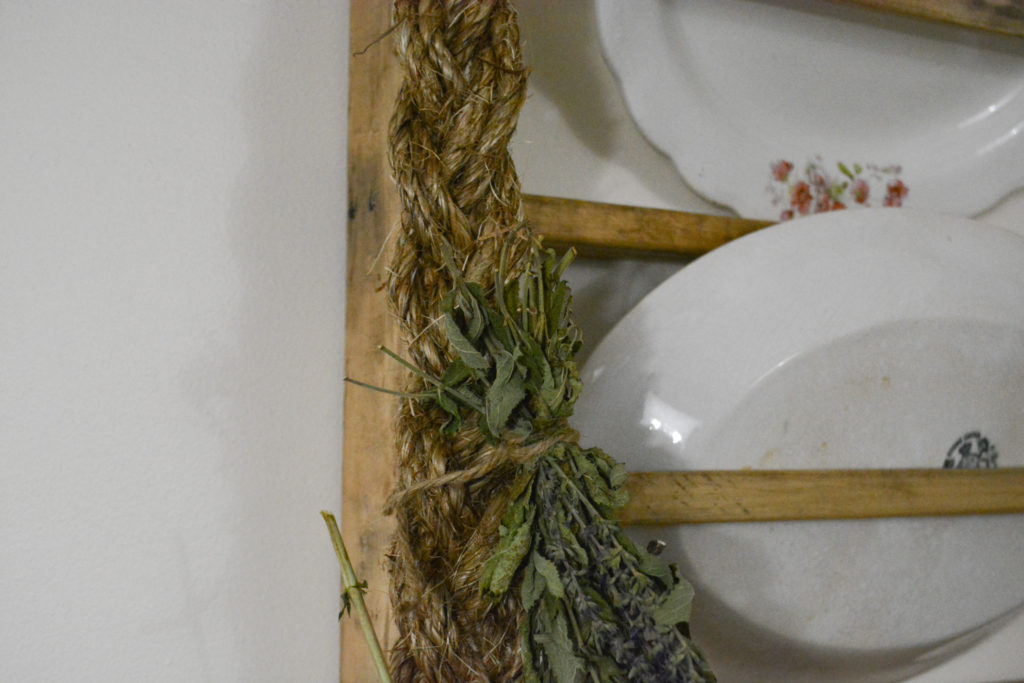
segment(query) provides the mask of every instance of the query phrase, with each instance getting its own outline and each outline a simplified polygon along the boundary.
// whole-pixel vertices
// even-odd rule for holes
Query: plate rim
[[[730,136],[712,126],[710,132],[702,127],[709,120],[702,105],[688,107],[679,103],[684,97],[671,100],[673,115],[679,117],[682,136],[676,138],[643,109],[642,103],[650,99],[653,89],[644,85],[645,66],[656,51],[657,40],[612,40],[613,31],[622,30],[621,15],[638,16],[645,8],[630,2],[628,11],[616,0],[595,0],[597,28],[601,49],[628,111],[643,136],[657,149],[668,156],[679,174],[695,193],[710,203],[729,208],[742,216],[770,220],[785,218],[781,210],[766,199],[769,186],[773,183],[772,159],[753,159],[753,164],[734,163],[746,153],[729,145]],[[926,174],[907,181],[911,191],[905,200],[910,206],[973,216],[992,208],[1024,184],[1024,135],[1015,134],[1024,131],[1024,63],[1022,59],[1021,89],[1009,103],[1019,123],[993,140],[987,135],[985,145],[993,148],[984,154],[958,154],[947,158],[946,170],[938,173],[934,164]],[[903,182],[898,173],[885,177],[875,173],[872,177],[884,189],[887,183]],[[823,163],[838,180],[846,180],[831,166],[837,160],[828,160]],[[809,166],[815,161],[811,158],[794,160],[798,167]],[[930,199],[926,204],[916,204],[915,195],[923,194]],[[963,188],[962,178],[972,178],[970,191]],[[757,167],[757,171],[737,172],[744,165]],[[795,184],[791,182],[780,192],[791,193]],[[855,202],[845,197],[846,208],[855,208]],[[843,11],[872,11],[861,8],[844,8]],[[857,179],[869,177],[867,172],[857,174]],[[636,57],[636,49],[642,50],[643,59]],[[701,134],[684,132],[701,129]],[[655,91],[664,97],[662,88]],[[876,160],[885,163],[897,160]]]

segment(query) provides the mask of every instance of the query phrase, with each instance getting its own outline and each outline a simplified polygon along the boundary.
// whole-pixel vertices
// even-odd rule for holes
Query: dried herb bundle
[[[482,588],[499,594],[509,589],[508,571],[521,572],[520,596],[528,616],[521,628],[525,680],[567,683],[585,678],[596,681],[715,681],[710,669],[685,632],[694,590],[669,565],[633,544],[614,521],[615,512],[626,502],[624,470],[600,449],[582,449],[574,443],[565,443],[540,456],[523,476],[523,491],[510,507],[503,521],[502,539],[480,582]]]
[[[569,317],[570,291],[562,276],[573,256],[570,251],[558,262],[553,251],[542,252],[534,245],[530,267],[513,282],[505,285],[492,304],[483,288],[477,284],[465,282],[454,264],[448,263],[456,286],[442,302],[444,333],[456,354],[442,378],[427,378],[438,388],[433,397],[452,417],[444,429],[453,432],[460,427],[464,410],[483,418],[477,427],[493,442],[503,437],[522,438],[540,434],[563,423],[570,414],[581,386],[573,357],[580,344],[580,333]],[[495,276],[495,283],[505,283],[505,252],[501,253]]]
[[[520,628],[524,680],[531,681],[715,681],[709,667],[690,640],[686,628],[693,590],[669,565],[634,545],[614,520],[626,500],[624,469],[598,448],[582,449],[566,424],[581,386],[574,358],[581,336],[570,318],[571,291],[562,276],[572,257],[571,252],[558,261],[553,251],[543,252],[534,244],[528,267],[515,279],[507,280],[502,257],[495,272],[493,293],[465,280],[450,259],[446,259],[456,286],[442,303],[444,329],[454,359],[441,377],[433,377],[409,365],[431,388],[411,398],[436,402],[450,417],[443,429],[452,433],[470,419],[489,440],[514,443],[531,456],[521,465],[500,530],[501,537],[479,580],[481,591],[498,599],[518,586],[525,615]]]

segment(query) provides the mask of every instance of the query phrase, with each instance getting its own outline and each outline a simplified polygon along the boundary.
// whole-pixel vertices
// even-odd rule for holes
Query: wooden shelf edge
[[[1016,37],[1024,37],[1024,8],[1013,2],[1001,2],[990,0],[841,0],[848,4],[860,6],[865,8],[958,27]]]
[[[737,471],[649,472],[630,474],[627,485],[631,498],[619,520],[624,524],[641,525],[688,524],[698,523],[841,519],[1024,513],[1024,467],[994,469],[951,470],[943,469],[783,470]]]
[[[657,209],[534,195],[524,195],[523,202],[526,219],[547,245],[557,249],[574,247],[583,255],[603,257],[620,257],[626,255],[656,256],[695,255],[707,252],[737,238],[773,224],[766,221]]]

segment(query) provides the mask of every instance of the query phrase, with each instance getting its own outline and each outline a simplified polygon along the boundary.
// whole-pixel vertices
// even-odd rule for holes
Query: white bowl
[[[909,210],[870,210],[822,214],[769,228],[729,244],[693,262],[646,297],[600,344],[583,368],[584,389],[573,420],[585,443],[602,447],[633,470],[941,467],[963,450],[981,465],[1024,466],[1024,238],[970,220]],[[633,530],[641,541],[655,536],[668,542],[667,555],[698,588],[692,630],[725,680],[898,680],[960,653],[1024,603],[1024,518],[1013,516],[702,525]]]

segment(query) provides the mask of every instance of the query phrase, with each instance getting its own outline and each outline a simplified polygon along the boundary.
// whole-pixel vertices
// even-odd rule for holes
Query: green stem
[[[328,528],[334,548],[340,564],[342,580],[345,593],[349,598],[359,621],[365,639],[370,650],[373,661],[381,683],[392,683],[382,650],[373,627],[354,569],[350,561],[339,529],[334,515],[325,511],[320,511]]]
[[[571,626],[576,643],[583,649],[583,638],[574,611],[570,609],[568,604],[563,604],[561,608],[566,615]],[[589,663],[585,663],[589,678],[595,683],[601,683],[599,679],[598,674]]]
[[[445,392],[454,398],[464,403],[467,407],[480,413],[484,413],[484,407],[482,402],[474,401],[472,397],[468,396],[445,384],[440,380],[426,373],[404,359],[393,351],[382,345],[377,348],[383,352],[415,375],[419,377],[431,385]]]
[[[379,344],[378,349],[384,353],[414,374],[436,387],[443,388],[443,384],[437,379],[431,376],[403,358],[399,355],[385,346]]]
[[[349,377],[345,377],[344,381],[358,386],[379,392],[404,398],[419,400],[430,398],[434,395],[427,392],[422,392],[416,393],[400,391],[386,388],[360,381]]]

